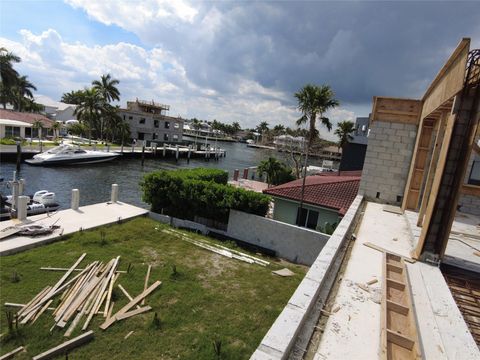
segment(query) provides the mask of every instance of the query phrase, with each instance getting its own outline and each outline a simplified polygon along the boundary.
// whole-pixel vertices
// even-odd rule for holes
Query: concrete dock
[[[19,225],[26,225],[31,224],[49,226],[54,224],[61,227],[50,234],[43,236],[30,237],[26,236],[12,236],[0,241],[0,256],[9,255],[59,240],[65,235],[71,234],[81,230],[89,229],[144,215],[148,214],[148,210],[120,202],[113,203],[107,202],[80,207],[78,210],[69,209],[60,211],[50,216],[43,214],[30,217],[24,222],[20,222],[16,220],[5,221],[0,223],[0,231],[8,227]]]

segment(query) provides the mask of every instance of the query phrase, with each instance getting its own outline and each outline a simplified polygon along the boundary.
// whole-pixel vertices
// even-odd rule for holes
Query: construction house
[[[302,282],[253,355],[254,359],[480,359],[480,194],[478,161],[480,130],[480,50],[470,50],[470,39],[464,38],[458,45],[420,99],[406,99],[374,96],[369,126],[368,145],[358,194],[334,232],[322,249]]]

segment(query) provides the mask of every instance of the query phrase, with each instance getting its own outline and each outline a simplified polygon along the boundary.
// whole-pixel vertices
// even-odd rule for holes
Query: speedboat
[[[40,154],[35,155],[32,159],[25,160],[28,164],[33,165],[49,166],[68,165],[90,164],[104,162],[112,160],[118,157],[120,154],[116,153],[92,150],[85,150],[77,146],[67,144],[63,144]]]
[[[56,211],[61,207],[56,201],[55,193],[46,190],[42,190],[37,192],[33,195],[29,195],[30,199],[27,205],[27,215],[29,216],[41,214],[46,213],[51,213]],[[4,196],[0,194],[1,198],[0,215],[0,221],[7,220],[11,218],[13,199],[13,195]]]

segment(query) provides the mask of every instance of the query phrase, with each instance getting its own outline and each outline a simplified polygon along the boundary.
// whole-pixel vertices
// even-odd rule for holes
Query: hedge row
[[[228,223],[229,209],[233,209],[262,216],[266,216],[270,199],[266,195],[234,187],[227,184],[228,174],[222,170],[200,168],[191,170],[165,170],[147,174],[141,184],[143,192],[143,201],[151,205],[152,211],[184,219],[194,220],[195,215],[225,223]]]

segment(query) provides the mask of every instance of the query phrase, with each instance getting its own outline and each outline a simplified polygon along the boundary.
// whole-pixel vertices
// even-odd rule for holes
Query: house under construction
[[[470,39],[462,39],[421,99],[405,99],[375,96],[369,125],[370,130],[359,194],[316,259],[302,282],[253,355],[252,359],[461,359],[480,359],[480,129],[480,50],[470,50]]]

